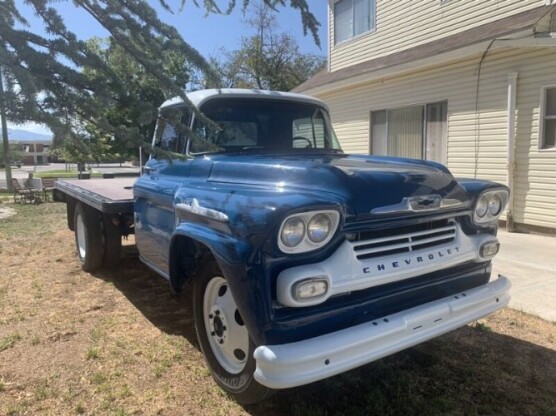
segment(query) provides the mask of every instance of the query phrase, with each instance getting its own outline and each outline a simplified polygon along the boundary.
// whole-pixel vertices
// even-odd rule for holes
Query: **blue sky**
[[[212,55],[217,56],[221,48],[232,50],[238,47],[242,36],[250,34],[244,22],[244,17],[239,6],[230,16],[210,15],[206,16],[203,10],[196,8],[191,0],[186,0],[185,9],[172,15],[161,8],[157,0],[149,1],[159,12],[159,16],[161,20],[176,27],[180,32],[185,40],[198,50],[205,57]],[[297,40],[302,52],[326,55],[327,33],[326,15],[327,11],[327,0],[308,0],[310,9],[321,24],[319,35],[321,41],[322,49],[317,48],[311,35],[303,36],[301,19],[298,11],[287,8],[280,8],[277,14],[278,30],[292,34]],[[85,12],[75,7],[71,1],[64,1],[54,4],[58,11],[65,19],[66,24],[81,40],[96,36],[103,37],[108,34]],[[30,23],[32,31],[43,31],[39,21],[34,17],[30,9],[22,6],[21,10]],[[20,128],[39,133],[49,133],[44,127],[32,123],[22,126],[9,126]],[[168,4],[178,9],[180,0],[167,0]],[[220,4],[228,3],[221,0]]]

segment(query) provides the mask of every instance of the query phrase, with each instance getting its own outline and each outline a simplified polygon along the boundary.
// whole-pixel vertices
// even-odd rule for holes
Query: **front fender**
[[[250,251],[250,243],[237,239],[230,234],[201,223],[181,222],[176,228],[171,240],[172,247],[177,237],[186,237],[208,248],[219,262],[223,262],[231,264],[244,263],[248,260],[248,256]]]
[[[183,244],[177,244],[178,240],[183,241],[184,236],[191,245],[186,251],[193,253],[202,245],[210,251],[227,281],[238,308],[250,333],[256,339],[262,339],[262,326],[259,321],[267,321],[271,313],[271,303],[269,298],[270,288],[270,282],[263,278],[263,273],[254,272],[256,268],[251,266],[252,262],[249,258],[256,252],[248,241],[239,240],[227,234],[209,227],[203,224],[184,222],[178,225],[171,241],[171,252],[177,257],[184,256],[189,260],[195,262],[194,255],[178,252],[175,247],[184,248]],[[170,255],[170,279],[173,290],[179,292],[183,286],[184,278],[177,269],[179,262]]]

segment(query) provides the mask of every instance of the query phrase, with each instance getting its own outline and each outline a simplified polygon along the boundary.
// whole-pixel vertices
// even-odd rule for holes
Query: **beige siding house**
[[[446,164],[455,176],[484,178],[505,183],[512,189],[513,197],[504,217],[512,226],[556,232],[556,14],[554,0],[422,0],[417,1],[363,0],[329,0],[329,67],[295,89],[322,99],[329,105],[334,126],[345,151],[352,153],[400,156],[435,160]]]

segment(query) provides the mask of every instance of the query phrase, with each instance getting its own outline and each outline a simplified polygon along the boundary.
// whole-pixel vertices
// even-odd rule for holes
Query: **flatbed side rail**
[[[133,213],[133,201],[132,186],[135,178],[120,179],[98,179],[83,181],[85,180],[58,180],[55,184],[55,193],[59,192],[63,194],[76,199],[87,205],[92,207],[101,212],[110,214],[123,213]],[[60,198],[55,196],[55,200],[60,200]],[[101,180],[102,186],[98,185]]]

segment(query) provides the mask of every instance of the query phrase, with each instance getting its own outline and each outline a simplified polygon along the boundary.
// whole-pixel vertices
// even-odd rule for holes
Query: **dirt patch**
[[[507,309],[479,322],[419,346],[339,376],[303,387],[278,392],[271,399],[257,406],[241,407],[222,392],[212,380],[197,345],[191,311],[189,287],[181,296],[172,295],[167,283],[138,263],[132,239],[128,242],[120,268],[92,275],[82,271],[75,256],[73,235],[65,226],[65,207],[61,204],[44,205],[15,207],[19,214],[0,222],[0,411],[2,415],[36,414],[197,415],[264,415],[477,414],[556,415],[556,325],[526,314]]]
[[[12,208],[5,206],[1,206],[0,204],[0,220],[10,217],[16,214],[16,211]]]

